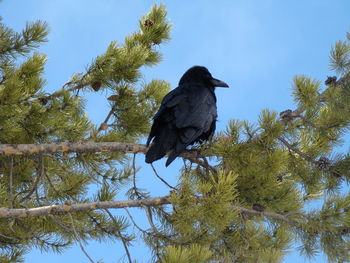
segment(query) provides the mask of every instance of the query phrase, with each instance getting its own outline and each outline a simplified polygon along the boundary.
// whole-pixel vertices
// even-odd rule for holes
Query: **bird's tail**
[[[176,143],[177,136],[173,129],[171,127],[167,127],[167,128],[161,130],[160,134],[157,135],[154,139],[154,140],[146,154],[146,158],[145,159],[146,163],[152,163],[152,162],[162,158],[163,157],[169,152],[173,149]],[[167,162],[167,167],[170,163]]]
[[[169,156],[166,162],[166,167],[170,165],[176,158],[177,156],[178,158],[179,153],[177,153],[174,149],[169,155]]]
[[[151,163],[157,160],[162,158],[162,157],[166,155],[166,152],[162,149],[161,145],[154,143],[153,142],[150,147],[146,154],[145,162],[147,163]]]

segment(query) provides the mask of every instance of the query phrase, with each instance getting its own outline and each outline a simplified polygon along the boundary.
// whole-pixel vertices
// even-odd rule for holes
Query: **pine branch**
[[[325,82],[326,85],[330,85],[330,87],[326,88],[323,92],[318,95],[318,98],[316,104],[318,104],[326,101],[326,97],[325,96],[330,88],[331,86],[331,88],[335,86],[340,87],[344,86],[349,83],[350,79],[350,75],[349,73],[344,76],[338,80],[336,80],[336,77],[328,77],[328,78]],[[306,110],[301,104],[298,108],[293,111],[289,109],[281,112],[280,113],[281,120],[280,120],[282,124],[286,125],[291,121],[297,118],[302,118],[305,122],[305,118],[301,114]]]
[[[62,96],[65,92],[71,92],[79,90],[91,84],[89,83],[81,82],[83,83],[78,84],[75,86],[71,87],[67,89],[63,88],[62,89],[55,92],[49,95],[42,97],[41,97],[37,99],[44,100],[48,100],[52,99],[56,97]],[[66,83],[65,85],[67,85]]]
[[[139,200],[115,201],[106,201],[98,202],[82,203],[67,205],[64,204],[60,205],[53,205],[26,209],[26,208],[13,209],[5,208],[0,208],[0,218],[26,218],[31,217],[46,216],[51,214],[56,215],[71,213],[71,212],[88,211],[99,209],[119,208],[132,207],[157,206],[165,204],[170,204],[169,196],[162,196],[164,197],[150,198]]]
[[[319,163],[316,161],[308,155],[302,152],[297,148],[292,145],[286,140],[282,137],[279,137],[278,140],[282,142],[288,149],[296,153],[309,162],[317,165]]]
[[[136,153],[146,153],[148,149],[146,145],[140,144],[131,143],[113,142],[81,142],[77,143],[69,142],[63,142],[61,143],[39,144],[0,144],[0,156],[19,155],[47,154],[51,153],[64,152],[109,152]],[[197,151],[193,150],[186,150],[179,156],[186,158],[197,158],[201,156]]]
[[[169,196],[161,196],[163,197],[149,198],[138,200],[114,201],[107,201],[84,203],[80,203],[68,205],[53,205],[26,209],[26,208],[13,209],[5,208],[0,208],[0,218],[23,218],[43,216],[67,214],[72,212],[87,211],[102,209],[137,207],[143,208],[145,207],[158,206],[162,205],[171,204]],[[295,225],[303,223],[303,221],[291,219],[284,215],[273,212],[265,211],[261,212],[253,209],[242,207],[237,205],[233,205],[232,208],[239,212],[238,213],[250,215],[255,216],[261,216],[275,219],[283,221],[291,225]],[[198,203],[204,198],[202,197],[198,197]]]

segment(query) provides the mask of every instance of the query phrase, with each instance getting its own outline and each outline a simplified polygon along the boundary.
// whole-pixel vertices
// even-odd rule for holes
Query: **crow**
[[[215,87],[229,87],[226,83],[220,80],[213,78],[207,68],[200,66],[193,66],[184,73],[179,82],[178,87],[167,94],[163,99],[160,108],[153,118],[153,124],[147,142],[147,146],[150,146],[145,159],[146,163],[151,163],[167,155],[169,156],[166,163],[166,167],[189,146],[197,142],[201,143],[208,140],[214,134],[216,126],[217,112],[215,91]]]

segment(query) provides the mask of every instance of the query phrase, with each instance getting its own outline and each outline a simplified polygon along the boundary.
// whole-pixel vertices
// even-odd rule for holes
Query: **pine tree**
[[[45,81],[42,76],[47,57],[37,51],[41,43],[45,42],[48,32],[47,23],[40,21],[29,23],[19,34],[0,22],[0,195],[0,262],[22,262],[24,254],[34,247],[60,253],[71,244],[91,240],[122,242],[131,263],[132,259],[128,248],[138,236],[152,249],[154,262],[281,262],[289,247],[297,241],[301,243],[300,251],[309,257],[322,250],[331,262],[349,262],[350,212],[350,197],[344,186],[350,179],[350,154],[336,152],[350,126],[350,33],[345,41],[339,41],[332,47],[330,64],[337,76],[328,77],[323,85],[321,81],[304,76],[295,76],[293,83],[293,97],[298,108],[278,113],[267,109],[261,112],[258,123],[236,120],[229,121],[226,131],[217,133],[212,142],[183,153],[184,165],[176,187],[169,186],[169,195],[153,198],[150,193],[137,187],[136,180],[135,153],[146,153],[146,146],[139,144],[149,132],[151,120],[163,97],[170,89],[169,84],[163,80],[142,81],[142,67],[153,66],[162,60],[157,46],[168,41],[171,27],[167,20],[165,6],[156,4],[140,21],[138,31],[126,37],[123,43],[112,42],[103,54],[96,57],[85,72],[74,74],[62,89],[50,94],[44,93]],[[80,90],[93,93],[105,90],[114,95],[106,97],[110,104],[110,111],[102,125],[93,124],[85,114],[83,96]],[[149,229],[143,229],[137,226],[128,207],[141,207],[148,217]],[[321,196],[325,198],[322,207],[308,210],[305,204],[317,201]],[[129,217],[120,217],[109,208],[126,208]],[[127,201],[120,201],[120,189],[127,189]]]

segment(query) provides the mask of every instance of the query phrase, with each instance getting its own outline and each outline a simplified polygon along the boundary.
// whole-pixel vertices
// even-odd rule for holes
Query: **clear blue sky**
[[[164,61],[157,66],[143,70],[145,81],[154,78],[167,80],[174,88],[184,71],[192,65],[203,65],[209,68],[214,76],[230,84],[230,89],[217,89],[219,121],[218,130],[224,129],[228,119],[237,119],[255,121],[263,107],[279,111],[296,108],[290,96],[293,75],[304,74],[324,81],[328,75],[333,75],[328,68],[330,47],[339,39],[345,39],[345,34],[350,28],[350,1],[346,0],[331,1],[321,0],[250,1],[245,0],[229,1],[192,0],[194,1],[161,1],[167,5],[169,19],[173,25],[172,40],[160,49],[164,56]],[[47,78],[46,91],[51,92],[61,88],[73,73],[82,72],[95,56],[101,54],[112,40],[122,41],[127,34],[136,30],[140,16],[146,13],[153,4],[160,1],[67,0],[5,0],[0,5],[0,14],[7,25],[18,31],[24,27],[26,21],[41,19],[47,21],[50,26],[49,42],[39,50],[49,56],[45,74]],[[95,260],[102,259],[105,263],[124,262],[124,252],[120,244],[90,242],[85,248]],[[33,251],[26,256],[26,262],[88,262],[78,247],[73,247],[60,255]],[[102,93],[100,97],[87,95],[87,110],[90,117],[97,123],[101,123],[108,112],[106,101]],[[144,165],[142,155],[138,159],[138,166],[144,166],[139,175],[139,182],[143,187],[150,188],[154,196],[165,194],[165,189],[159,186],[149,168]],[[180,166],[179,162],[164,170],[164,161],[155,164],[162,175],[175,184],[177,172]],[[137,242],[135,248],[131,250],[134,257],[139,262],[148,262],[149,252],[144,249],[141,242]],[[285,258],[285,262],[308,262],[294,252]],[[327,262],[321,255],[313,262]],[[139,223],[143,225],[143,220],[140,216]]]

